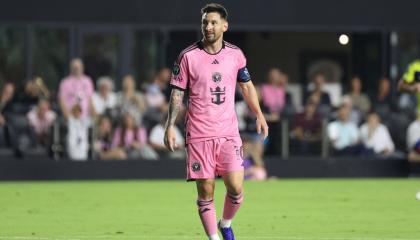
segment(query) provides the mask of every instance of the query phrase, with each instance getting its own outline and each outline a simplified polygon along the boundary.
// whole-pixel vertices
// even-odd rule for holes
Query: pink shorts
[[[244,171],[243,162],[243,149],[240,137],[235,138],[231,138],[221,137],[223,138],[212,139],[195,143],[189,143],[187,146],[187,180],[206,179],[213,179],[218,176],[222,176],[226,173],[240,171]]]

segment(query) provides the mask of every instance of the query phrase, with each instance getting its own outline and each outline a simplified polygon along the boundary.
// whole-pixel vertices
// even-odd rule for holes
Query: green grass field
[[[154,239],[206,239],[196,212],[195,199],[195,184],[182,181],[59,181],[55,182],[0,182],[0,240],[55,240]],[[415,193],[420,190],[420,180],[395,179],[323,180],[276,180],[264,182],[246,182],[245,201],[233,224],[238,239],[342,240],[349,239],[380,240],[409,240],[420,239],[420,201],[415,199]],[[218,181],[216,191],[216,205],[219,217],[222,208],[224,192],[223,183]]]

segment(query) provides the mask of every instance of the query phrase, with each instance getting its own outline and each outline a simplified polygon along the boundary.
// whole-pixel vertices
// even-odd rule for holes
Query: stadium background
[[[19,144],[0,147],[0,240],[161,239],[202,239],[203,234],[194,203],[196,197],[194,185],[184,182],[185,162],[162,157],[157,161],[134,160],[116,161],[91,158],[85,161],[71,161],[62,150],[65,146],[61,140],[61,151],[51,155],[44,150],[25,147],[23,152],[16,153]],[[375,156],[363,157],[351,155],[337,157],[332,154],[325,131],[315,154],[302,156],[290,140],[288,127],[292,124],[291,118],[281,119],[280,141],[263,157],[269,179],[261,182],[251,181],[246,182],[245,202],[234,224],[238,239],[331,240],[413,240],[420,238],[420,232],[418,227],[420,207],[414,195],[420,190],[418,178],[420,167],[419,162],[407,161],[406,127],[416,118],[416,105],[410,105],[404,109],[397,108],[381,120],[388,126],[399,154],[386,158]],[[35,76],[40,76],[51,93],[53,109],[59,112],[56,97],[60,81],[69,74],[69,62],[77,56],[84,60],[86,73],[96,82],[98,77],[106,75],[112,78],[118,92],[125,74],[133,74],[138,87],[150,84],[157,71],[164,67],[170,67],[181,50],[201,37],[199,9],[207,2],[191,0],[179,1],[146,1],[140,0],[110,1],[89,0],[55,1],[51,0],[33,1],[14,0],[0,3],[0,88],[10,82],[20,87]],[[402,94],[397,91],[397,84],[409,63],[420,56],[420,1],[371,1],[244,0],[239,1],[219,1],[228,8],[230,27],[225,39],[243,48],[248,60],[248,67],[256,85],[264,84],[270,67],[279,67],[289,75],[289,86],[300,87],[303,92],[310,82],[309,69],[318,61],[330,60],[338,66],[342,74],[334,83],[340,86],[343,94],[348,91],[351,77],[357,74],[362,78],[363,92],[374,97],[381,77],[388,77],[390,81],[392,102],[399,102]],[[219,211],[224,193],[219,181],[216,193],[216,205]],[[341,45],[338,40],[342,33],[349,37],[348,45]],[[304,101],[301,95],[293,105],[303,108]],[[20,120],[25,119],[25,113],[20,113]]]

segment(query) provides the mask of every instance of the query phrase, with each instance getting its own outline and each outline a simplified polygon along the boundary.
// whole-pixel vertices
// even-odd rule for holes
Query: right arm
[[[179,112],[181,109],[183,101],[184,93],[185,92],[181,90],[176,88],[173,88],[171,94],[169,105],[168,115],[165,127],[165,131],[164,142],[166,147],[172,152],[178,147],[176,143],[175,121]]]
[[[402,79],[398,82],[398,91],[405,92],[413,93],[418,92],[420,92],[420,85],[416,83],[408,83]]]

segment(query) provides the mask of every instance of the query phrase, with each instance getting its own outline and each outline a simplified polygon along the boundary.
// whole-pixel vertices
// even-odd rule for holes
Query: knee
[[[229,194],[234,196],[241,195],[243,191],[243,187],[241,186],[234,186],[230,188],[229,187],[228,192]]]
[[[208,184],[201,185],[198,191],[198,197],[199,199],[209,201],[207,200],[212,200],[214,195],[214,189],[212,185]]]

